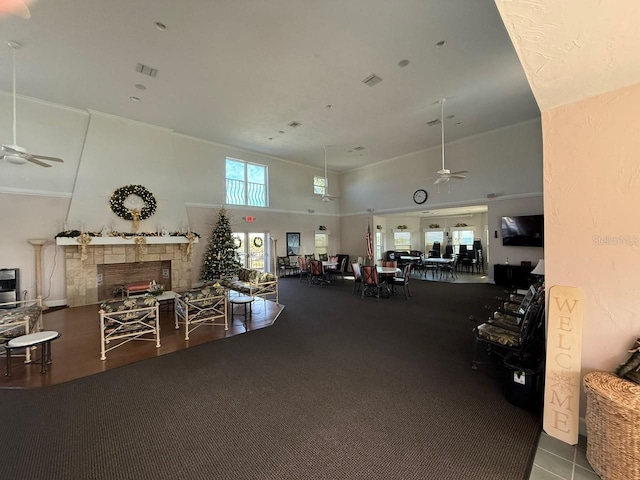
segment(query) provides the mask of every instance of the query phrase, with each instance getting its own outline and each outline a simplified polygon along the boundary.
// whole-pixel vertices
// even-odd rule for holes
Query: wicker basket
[[[606,372],[592,372],[584,376],[584,385],[587,396],[586,425],[587,429],[587,458],[596,473],[606,480],[640,480],[640,385]]]

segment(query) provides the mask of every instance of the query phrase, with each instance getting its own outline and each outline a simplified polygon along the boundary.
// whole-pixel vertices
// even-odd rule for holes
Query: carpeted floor
[[[486,315],[483,306],[502,290],[487,284],[458,284],[411,281],[413,296],[408,302],[401,294],[387,300],[361,299],[350,294],[351,284],[309,288],[294,277],[281,280],[281,302],[287,306],[274,326],[199,346],[41,390],[0,390],[4,445],[0,452],[0,479],[369,479],[527,479],[540,429],[538,417],[506,402],[496,369],[484,365],[478,372],[471,371],[472,338],[469,314]]]

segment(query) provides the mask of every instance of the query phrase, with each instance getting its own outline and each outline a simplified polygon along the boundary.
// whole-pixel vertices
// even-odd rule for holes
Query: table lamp
[[[544,259],[540,259],[537,264],[536,267],[529,273],[532,275],[545,276]]]

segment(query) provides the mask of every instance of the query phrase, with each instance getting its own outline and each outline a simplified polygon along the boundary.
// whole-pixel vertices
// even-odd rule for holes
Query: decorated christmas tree
[[[235,275],[241,266],[236,257],[236,245],[232,233],[229,220],[226,210],[223,207],[219,212],[219,217],[215,226],[212,232],[204,262],[201,276],[203,281],[207,282],[219,279],[223,276],[228,276]]]

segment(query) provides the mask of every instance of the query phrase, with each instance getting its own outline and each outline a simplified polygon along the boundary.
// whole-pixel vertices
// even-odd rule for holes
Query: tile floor
[[[601,478],[593,471],[586,458],[586,437],[580,435],[578,445],[572,446],[558,440],[542,432],[538,446],[530,478],[530,480],[598,480]]]

